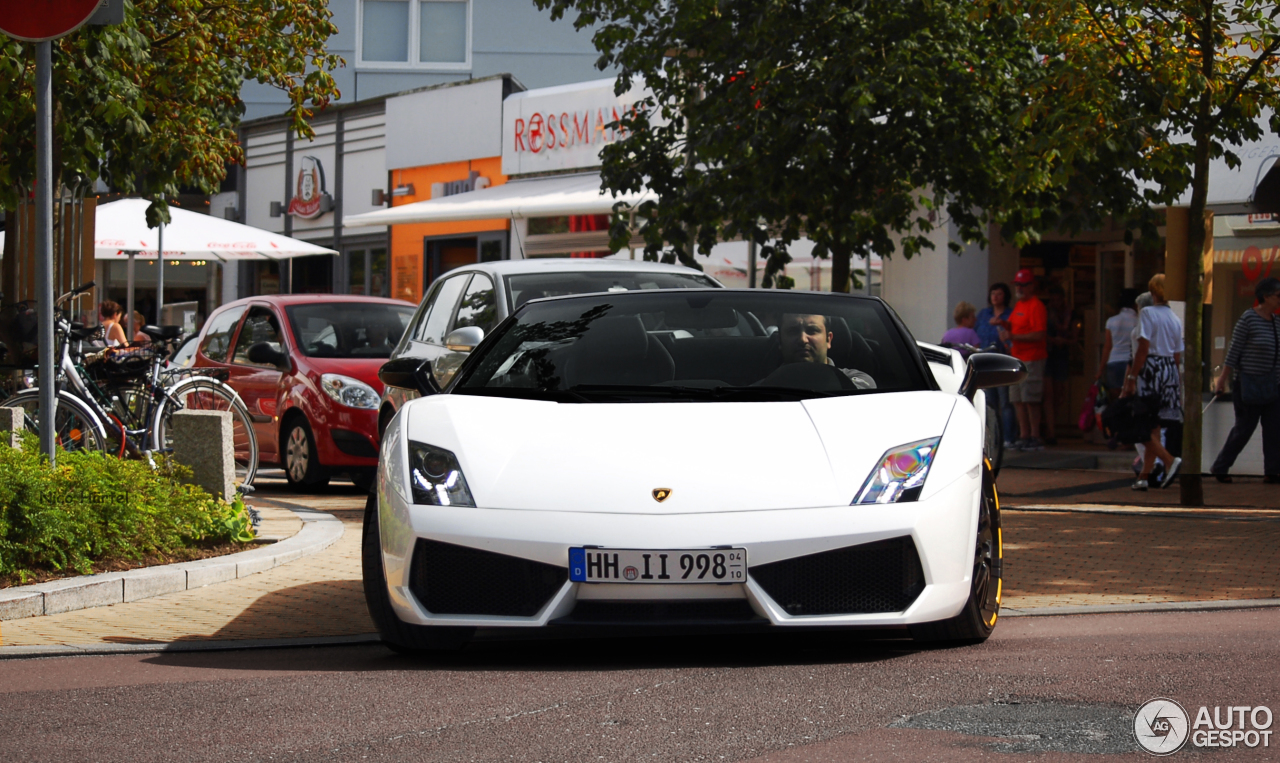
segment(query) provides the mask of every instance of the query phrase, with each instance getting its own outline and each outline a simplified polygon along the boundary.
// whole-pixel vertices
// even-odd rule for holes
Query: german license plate
[[[744,583],[747,575],[746,552],[744,548],[655,550],[590,548],[576,547],[569,549],[570,580],[577,582],[600,583],[674,584],[689,583]]]

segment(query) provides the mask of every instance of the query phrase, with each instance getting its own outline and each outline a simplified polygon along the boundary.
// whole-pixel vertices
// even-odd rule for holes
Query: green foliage
[[[155,199],[162,194],[176,195],[180,187],[195,187],[212,194],[225,176],[227,163],[244,161],[234,128],[245,108],[239,94],[245,81],[254,81],[286,91],[295,128],[304,137],[312,134],[306,117],[339,95],[330,73],[344,62],[325,50],[326,39],[337,33],[326,0],[132,0],[126,3],[126,23],[115,26],[87,26],[53,43],[54,167],[64,185],[74,186],[100,176],[115,190]],[[30,189],[35,178],[34,45],[0,35],[0,158],[0,207],[13,208],[21,189]],[[167,206],[158,202],[148,211],[149,224],[168,217]]]
[[[985,241],[990,223],[999,225],[1007,236],[1024,242],[1051,226],[1082,227],[1136,208],[1142,195],[1129,158],[1145,138],[1134,129],[1110,129],[1107,139],[1063,146],[1060,139],[1079,136],[1061,127],[1090,124],[1100,109],[1093,103],[1036,100],[1051,72],[1027,29],[1033,18],[965,0],[815,0],[805,3],[756,0],[535,0],[557,16],[576,10],[578,29],[594,28],[600,67],[617,66],[619,93],[641,78],[654,95],[620,122],[628,137],[604,149],[602,174],[606,188],[632,192],[645,184],[659,195],[659,202],[642,207],[647,257],[676,257],[692,265],[691,252],[740,235],[754,237],[769,256],[765,285],[789,259],[787,246],[801,236],[814,240],[818,257],[833,254],[845,269],[833,274],[848,281],[850,255],[899,253],[908,258],[933,246],[935,227],[946,224],[960,241],[947,242],[958,251],[961,241]],[[614,225],[615,244],[627,237],[621,218]]]
[[[1074,123],[1059,122],[1049,140],[1066,153],[1078,146],[1111,140],[1112,133],[1141,137],[1141,142],[1119,158],[1154,185],[1145,191],[1147,201],[1172,200],[1190,186],[1189,220],[1202,221],[1207,207],[1211,159],[1223,158],[1231,168],[1241,164],[1231,147],[1262,139],[1267,129],[1280,133],[1280,8],[1267,0],[993,0],[1002,12],[1032,18],[1026,32],[1046,54],[1046,75],[1035,98],[1050,117],[1069,110],[1095,118]],[[1188,228],[1185,277],[1186,327],[1185,426],[1182,455],[1188,463],[1200,463],[1201,449],[1203,259],[1195,254],[1203,250],[1206,227],[1193,222]],[[1203,504],[1200,474],[1193,472],[1180,478],[1182,504]]]
[[[93,562],[102,559],[139,560],[148,555],[172,553],[200,542],[245,542],[253,538],[247,511],[239,498],[233,505],[217,500],[200,488],[179,481],[190,472],[170,461],[162,460],[154,472],[144,462],[118,459],[96,452],[59,452],[55,469],[39,454],[37,438],[27,435],[21,448],[0,447],[0,577],[17,575],[21,579],[36,571],[64,571],[86,574],[93,571]]]

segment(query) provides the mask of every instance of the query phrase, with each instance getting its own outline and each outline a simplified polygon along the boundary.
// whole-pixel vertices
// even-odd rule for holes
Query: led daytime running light
[[[896,447],[886,452],[864,484],[853,504],[883,504],[916,500],[936,453],[940,436]]]
[[[414,503],[427,505],[475,507],[475,503],[464,475],[455,455],[450,451],[421,443],[409,442],[410,468],[409,480]]]

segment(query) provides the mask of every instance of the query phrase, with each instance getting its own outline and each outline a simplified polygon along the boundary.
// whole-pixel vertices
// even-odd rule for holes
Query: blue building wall
[[[598,55],[591,45],[591,30],[575,31],[571,17],[552,22],[549,12],[538,11],[531,0],[471,0],[471,67],[464,71],[434,71],[401,67],[394,69],[361,65],[357,60],[357,18],[361,0],[330,0],[330,9],[339,32],[329,40],[329,51],[343,57],[348,64],[334,73],[344,103],[426,86],[508,72],[529,89],[593,80],[612,75],[612,70],[602,72],[594,66]],[[280,114],[288,105],[282,91],[250,81],[243,87],[242,96],[246,104],[245,120]]]

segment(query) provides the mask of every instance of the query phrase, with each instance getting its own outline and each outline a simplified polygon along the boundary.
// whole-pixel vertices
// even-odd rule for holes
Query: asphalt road
[[[476,643],[462,652],[430,659],[402,658],[379,646],[55,658],[0,661],[0,761],[651,761],[1070,760],[1147,759],[1130,737],[1134,710],[1153,696],[1175,698],[1194,714],[1200,705],[1280,707],[1280,609],[1239,611],[1004,619],[991,640],[977,647],[921,651],[904,642],[856,640],[843,635],[813,634]],[[1171,759],[1263,760],[1280,758],[1270,749],[1181,751]]]

